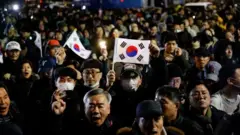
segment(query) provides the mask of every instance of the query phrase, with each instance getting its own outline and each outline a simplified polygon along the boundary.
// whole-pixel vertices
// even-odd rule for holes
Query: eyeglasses
[[[100,71],[92,70],[86,70],[82,72],[84,73],[83,74],[95,76],[96,75],[99,73],[102,73]]]

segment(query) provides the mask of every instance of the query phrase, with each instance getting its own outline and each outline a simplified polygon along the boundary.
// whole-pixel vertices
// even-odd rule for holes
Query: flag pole
[[[112,85],[113,87],[114,82],[111,82],[107,81],[107,85],[108,83],[106,91],[109,91],[111,87]],[[112,67],[111,70],[114,71],[114,67],[115,63],[115,62],[112,63]]]
[[[110,69],[114,71],[115,67],[115,62],[113,62],[112,65],[112,69]]]

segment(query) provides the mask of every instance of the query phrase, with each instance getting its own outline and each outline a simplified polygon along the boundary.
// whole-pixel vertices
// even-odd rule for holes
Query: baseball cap
[[[11,51],[12,50],[16,50],[21,51],[21,47],[19,43],[15,41],[11,41],[9,42],[8,42],[6,46],[6,50]]]
[[[49,40],[48,42],[48,46],[51,47],[60,47],[61,46],[58,40]]]
[[[128,78],[135,78],[139,76],[142,77],[141,72],[138,70],[137,65],[133,64],[125,64],[123,68],[122,69],[121,73],[121,77]]]
[[[160,103],[156,101],[152,100],[145,100],[141,102],[137,105],[136,113],[136,117],[151,117],[163,115],[162,107]]]
[[[195,54],[194,55],[198,57],[202,57],[201,56],[205,57],[209,57],[211,55],[210,52],[205,48],[201,47],[195,50]]]
[[[208,65],[210,69],[210,73],[208,75],[207,73],[207,78],[206,79],[212,80],[216,82],[219,80],[219,76],[218,78],[219,72],[222,67],[218,62],[214,61],[210,61],[208,64]]]

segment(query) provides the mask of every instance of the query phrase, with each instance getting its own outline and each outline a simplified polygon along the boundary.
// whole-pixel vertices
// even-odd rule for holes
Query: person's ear
[[[233,84],[232,80],[234,80],[229,77],[227,80],[227,82],[229,85],[233,85]]]
[[[175,103],[177,110],[179,110],[181,104],[179,103],[181,102],[176,102],[178,103]]]
[[[140,86],[142,83],[142,78],[140,78],[138,82],[138,86]]]
[[[103,72],[99,73],[100,80],[102,77],[102,73]]]
[[[76,85],[77,81],[78,80],[74,80],[74,85]]]
[[[210,61],[210,56],[206,58],[208,58],[208,61]]]
[[[107,104],[107,111],[106,109],[107,114],[110,114],[111,110],[111,105],[109,104]]]
[[[168,44],[166,42],[164,45],[164,48],[166,48]]]

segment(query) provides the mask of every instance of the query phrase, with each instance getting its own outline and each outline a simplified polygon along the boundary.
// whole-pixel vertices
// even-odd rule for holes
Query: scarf
[[[197,122],[204,128],[204,132],[208,135],[213,135],[213,131],[212,122],[211,117],[212,119],[212,112],[210,107],[209,107],[205,116],[204,115],[200,115],[196,113],[194,114],[196,114],[195,117]]]

